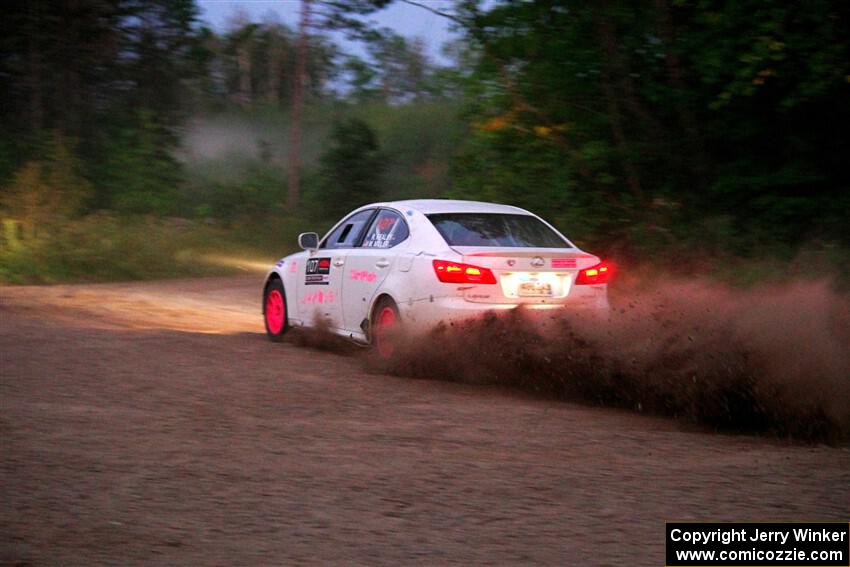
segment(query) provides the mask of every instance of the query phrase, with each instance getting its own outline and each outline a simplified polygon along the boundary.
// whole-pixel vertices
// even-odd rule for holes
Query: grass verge
[[[275,221],[218,226],[182,219],[158,219],[143,217],[126,217],[107,214],[95,214],[54,227],[33,237],[12,242],[6,240],[0,248],[0,284],[44,284],[64,282],[94,282],[212,276],[264,271],[277,259],[296,250],[298,233],[306,229],[302,222],[287,218]]]

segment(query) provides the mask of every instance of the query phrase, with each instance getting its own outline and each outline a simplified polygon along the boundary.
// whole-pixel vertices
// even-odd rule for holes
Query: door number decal
[[[331,261],[330,258],[312,258],[307,260],[306,265],[305,285],[329,285],[329,278]]]

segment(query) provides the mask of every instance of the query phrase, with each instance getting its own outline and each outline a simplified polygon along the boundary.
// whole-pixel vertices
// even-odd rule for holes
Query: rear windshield
[[[535,217],[521,214],[455,213],[426,215],[450,246],[508,247],[528,247],[561,248],[570,245],[545,224]]]

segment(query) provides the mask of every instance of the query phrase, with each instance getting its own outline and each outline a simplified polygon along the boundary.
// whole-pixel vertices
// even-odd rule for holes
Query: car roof
[[[506,205],[473,201],[442,199],[417,199],[413,200],[404,200],[380,203],[376,203],[369,206],[383,206],[390,207],[400,210],[406,210],[413,209],[423,214],[448,213],[491,213],[514,214],[531,214],[527,211],[517,207]]]

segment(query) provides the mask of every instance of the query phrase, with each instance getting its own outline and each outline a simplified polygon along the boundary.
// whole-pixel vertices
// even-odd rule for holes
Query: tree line
[[[732,3],[703,0],[606,1],[589,3],[543,0],[528,2],[458,0],[448,9],[411,1],[450,20],[459,40],[447,47],[452,63],[439,65],[428,58],[423,43],[368,24],[368,18],[391,0],[313,1],[305,42],[303,101],[307,114],[328,116],[320,159],[304,165],[304,203],[297,209],[321,217],[367,201],[401,196],[460,197],[523,205],[548,217],[569,233],[636,257],[661,249],[737,250],[743,254],[807,240],[848,244],[850,94],[850,7],[836,0],[789,3],[778,0],[744,0]],[[212,206],[223,190],[210,186],[201,202],[187,202],[193,183],[179,154],[185,124],[203,115],[275,113],[286,124],[297,88],[300,31],[274,19],[256,22],[238,14],[224,31],[204,26],[194,0],[14,0],[5,5],[0,27],[0,176],[4,208],[18,216],[67,192],[64,216],[101,210],[160,215],[224,214],[249,198],[237,190],[234,203]],[[279,215],[286,211],[287,164],[267,160],[259,189],[281,205],[264,209]],[[339,34],[361,43],[359,54],[347,53]],[[243,209],[256,217],[264,208]]]

